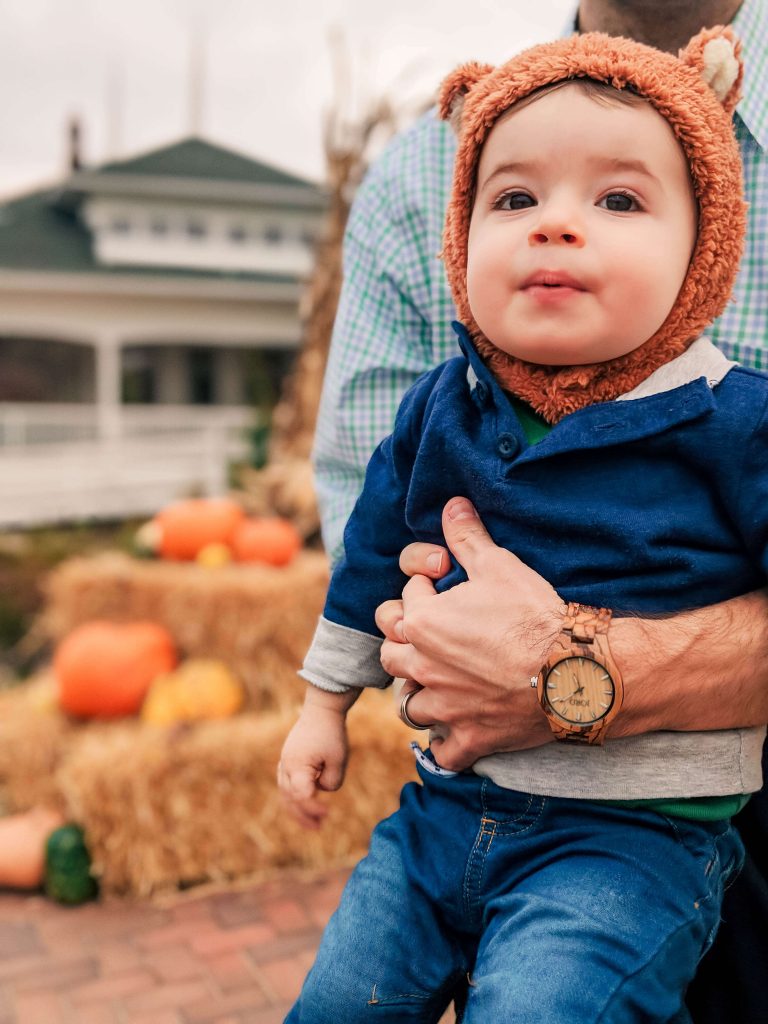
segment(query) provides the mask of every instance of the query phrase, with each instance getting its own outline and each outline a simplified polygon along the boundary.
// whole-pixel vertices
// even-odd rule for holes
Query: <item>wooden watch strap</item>
[[[593,643],[596,634],[607,634],[613,612],[606,608],[597,608],[580,604],[575,602],[569,602],[563,622],[562,632],[569,634],[576,643]]]

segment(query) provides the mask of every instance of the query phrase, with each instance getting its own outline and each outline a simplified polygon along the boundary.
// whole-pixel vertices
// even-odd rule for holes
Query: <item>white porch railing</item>
[[[226,492],[228,466],[249,456],[248,432],[257,426],[257,415],[248,407],[132,406],[100,412],[93,406],[67,405],[0,404],[0,527],[30,526],[87,518],[100,519],[150,515],[166,502],[193,492],[214,495]]]
[[[210,428],[236,431],[256,424],[256,413],[250,407],[232,406],[138,405],[101,408],[93,404],[59,403],[0,403],[0,448],[103,439],[105,434],[127,438],[150,435],[196,431]]]

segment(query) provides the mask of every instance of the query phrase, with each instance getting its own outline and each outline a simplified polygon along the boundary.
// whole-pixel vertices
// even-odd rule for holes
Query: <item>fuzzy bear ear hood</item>
[[[741,161],[730,118],[739,98],[742,75],[740,45],[729,28],[704,29],[676,56],[630,40],[591,32],[531,48],[498,68],[478,63],[463,64],[446,78],[440,90],[439,115],[451,122],[458,136],[452,194],[446,218],[443,259],[459,317],[468,330],[481,356],[502,384],[551,422],[592,403],[612,400],[631,390],[660,366],[679,356],[725,308],[737,273],[746,227]],[[612,360],[588,365],[550,367],[527,363],[498,350],[481,332],[469,308],[466,285],[467,248],[477,169],[482,147],[498,117],[520,99],[543,86],[580,77],[591,78],[621,89],[629,87],[648,101],[668,121],[688,161],[698,208],[698,233],[693,255],[675,304],[657,332],[634,351]]]

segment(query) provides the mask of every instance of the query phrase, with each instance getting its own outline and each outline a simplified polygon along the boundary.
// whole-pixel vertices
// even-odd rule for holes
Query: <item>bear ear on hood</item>
[[[684,49],[679,50],[679,57],[682,62],[698,71],[703,79],[710,87],[728,114],[732,114],[740,97],[740,89],[743,76],[743,66],[741,60],[741,45],[729,27],[717,26],[709,29],[704,29],[691,39]]]
[[[474,85],[495,69],[492,65],[475,62],[469,62],[458,67],[445,78],[439,90],[438,103],[439,116],[443,120],[449,121],[456,135],[460,133],[462,112],[466,95]]]

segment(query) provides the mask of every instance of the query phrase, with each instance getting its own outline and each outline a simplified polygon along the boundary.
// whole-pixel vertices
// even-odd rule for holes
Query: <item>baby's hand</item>
[[[346,722],[346,711],[356,696],[329,694],[311,687],[299,718],[285,741],[277,771],[278,785],[290,811],[304,827],[318,829],[329,808],[318,797],[319,791],[334,791],[340,788],[344,778],[348,753]]]

